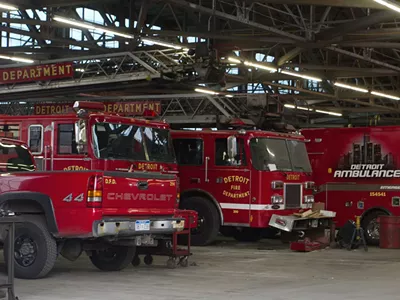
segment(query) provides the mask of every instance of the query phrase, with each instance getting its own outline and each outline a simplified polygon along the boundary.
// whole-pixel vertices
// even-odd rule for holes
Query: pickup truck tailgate
[[[127,209],[131,212],[147,214],[151,212],[153,214],[164,214],[172,215],[176,205],[177,197],[176,175],[163,174],[157,173],[138,172],[104,172],[104,179],[103,208],[120,209],[121,213]]]

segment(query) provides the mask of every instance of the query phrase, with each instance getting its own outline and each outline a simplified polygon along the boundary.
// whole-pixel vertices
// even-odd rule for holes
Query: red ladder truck
[[[378,126],[376,127],[308,129],[300,131],[307,139],[306,144],[313,170],[315,183],[318,187],[318,192],[315,197],[317,202],[324,202],[328,210],[332,210],[337,212],[335,220],[337,227],[343,227],[348,220],[353,220],[356,215],[362,217],[361,222],[368,244],[379,244],[379,229],[378,216],[383,215],[400,215],[400,155],[398,149],[398,136],[400,139],[400,126]]]
[[[231,234],[239,241],[255,241],[261,238],[262,230],[267,229],[272,222],[281,223],[283,229],[288,221],[278,216],[287,216],[297,212],[302,208],[310,208],[314,200],[313,194],[314,184],[312,180],[311,168],[303,137],[299,135],[274,132],[235,130],[221,130],[215,131],[202,129],[202,131],[182,130],[172,132],[174,147],[179,166],[181,193],[181,203],[179,207],[198,211],[198,227],[192,231],[192,244],[197,245],[207,245],[214,241],[219,231],[224,234]],[[291,224],[293,231],[297,228],[306,229],[312,220],[296,220]],[[277,233],[270,228],[271,233]]]
[[[47,171],[81,171],[96,170],[105,171],[112,176],[131,176],[131,191],[125,192],[116,190],[115,193],[109,193],[106,197],[123,207],[130,203],[136,203],[134,209],[140,211],[145,208],[147,213],[153,205],[155,214],[162,213],[167,216],[181,217],[185,219],[185,227],[196,226],[197,218],[195,212],[179,210],[179,181],[177,175],[178,171],[170,134],[170,129],[167,123],[144,119],[124,117],[114,114],[104,113],[104,104],[96,102],[75,102],[73,107],[77,114],[54,115],[2,116],[0,122],[0,130],[15,138],[26,142],[31,150],[35,159],[38,170]],[[105,184],[118,184],[114,181]]]

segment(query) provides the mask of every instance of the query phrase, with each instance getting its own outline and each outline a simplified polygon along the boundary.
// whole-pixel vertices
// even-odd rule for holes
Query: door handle
[[[200,183],[200,178],[190,178],[190,183]]]
[[[205,160],[205,182],[209,183],[207,182],[209,182],[208,175],[208,163],[210,159],[210,157],[206,157]]]
[[[138,183],[137,185],[140,190],[144,190],[148,189],[148,182],[138,182]]]

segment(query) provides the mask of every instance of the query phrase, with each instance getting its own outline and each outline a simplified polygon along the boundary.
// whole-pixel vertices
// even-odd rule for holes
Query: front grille
[[[285,204],[286,208],[300,208],[301,206],[301,200],[302,188],[301,184],[286,184],[285,187]]]

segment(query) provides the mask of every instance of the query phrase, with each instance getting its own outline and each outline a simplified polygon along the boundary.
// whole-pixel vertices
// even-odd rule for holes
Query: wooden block
[[[312,207],[312,211],[316,211],[325,210],[325,203],[320,203],[321,202],[317,203],[313,203]]]

